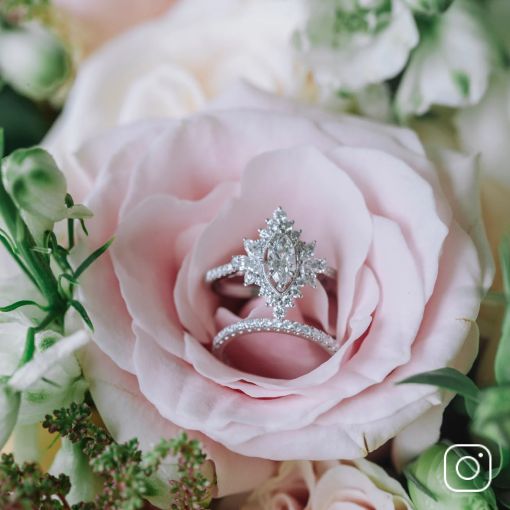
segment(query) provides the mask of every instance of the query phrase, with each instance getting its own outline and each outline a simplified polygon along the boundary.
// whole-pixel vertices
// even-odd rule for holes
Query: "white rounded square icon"
[[[484,492],[491,485],[492,459],[490,451],[486,446],[479,444],[453,444],[445,451],[443,459],[443,475],[445,484],[450,491],[458,493]],[[487,468],[488,477],[486,482],[483,486],[475,488],[467,488],[462,485],[466,482],[477,479],[482,470],[481,462],[483,462]],[[447,470],[448,460],[453,454],[456,458],[455,460],[453,473]],[[464,463],[468,464],[472,471],[468,474],[460,470]],[[470,454],[464,450],[469,449]]]

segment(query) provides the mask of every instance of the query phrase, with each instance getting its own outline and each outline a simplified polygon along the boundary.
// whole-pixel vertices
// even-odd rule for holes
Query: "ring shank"
[[[253,286],[245,286],[243,280],[243,270],[238,267],[236,263],[229,263],[213,268],[206,273],[205,281],[211,284],[215,292],[224,297],[243,299],[249,299],[258,296],[259,292],[257,288]],[[317,278],[328,293],[334,292],[337,274],[336,270],[328,266],[325,272],[317,275]]]

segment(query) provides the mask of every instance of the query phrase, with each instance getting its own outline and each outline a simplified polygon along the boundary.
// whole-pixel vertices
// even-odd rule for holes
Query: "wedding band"
[[[257,332],[276,333],[286,334],[298,337],[314,343],[321,347],[331,355],[335,354],[338,350],[338,346],[335,339],[317,328],[294,321],[262,318],[254,318],[250,319],[246,319],[228,326],[223,329],[217,334],[213,340],[212,351],[216,356],[221,357],[224,350],[229,343],[237,337]]]

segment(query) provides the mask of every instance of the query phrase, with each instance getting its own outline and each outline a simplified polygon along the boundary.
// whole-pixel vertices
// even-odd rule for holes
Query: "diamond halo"
[[[259,296],[264,297],[268,306],[272,307],[275,318],[283,319],[288,308],[293,307],[295,300],[302,297],[301,288],[307,285],[317,287],[317,275],[326,273],[327,267],[326,260],[314,257],[315,242],[307,243],[300,239],[301,231],[293,229],[294,221],[289,219],[283,208],[278,207],[273,213],[271,218],[266,220],[267,227],[259,230],[259,238],[255,240],[249,239],[244,239],[244,249],[248,255],[233,257],[231,265],[244,272],[244,286],[255,285],[259,287]]]

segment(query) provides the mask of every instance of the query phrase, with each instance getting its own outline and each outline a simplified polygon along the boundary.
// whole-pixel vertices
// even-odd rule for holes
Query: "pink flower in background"
[[[253,492],[242,506],[240,510],[272,510],[276,509],[295,510],[331,510],[339,508],[350,508],[386,510],[410,510],[413,506],[401,485],[386,474],[384,470],[370,462],[361,459],[353,461],[312,462],[308,461],[290,462],[282,463],[277,475],[268,480]]]
[[[54,0],[53,4],[70,18],[73,36],[78,36],[86,51],[90,52],[118,34],[138,24],[162,14],[174,4],[177,0],[153,0],[147,1],[139,0]]]
[[[113,248],[82,277],[81,296],[95,326],[95,346],[84,356],[83,367],[99,412],[118,440],[138,436],[143,444],[183,428],[197,432],[215,465],[220,495],[249,489],[274,472],[274,460],[360,458],[393,438],[396,457],[410,457],[437,439],[442,411],[449,397],[433,387],[395,384],[414,373],[450,366],[467,372],[477,353],[478,333],[475,321],[483,293],[492,279],[492,263],[480,217],[473,161],[449,152],[439,155],[435,165],[429,161],[413,132],[345,116],[329,116],[247,88],[237,88],[217,103],[216,108],[182,121],[166,120],[143,122],[115,130],[86,144],[77,155],[81,182],[87,183],[87,204],[95,213],[87,243],[94,248],[115,235]],[[292,313],[292,319],[314,324],[338,338],[340,351],[329,359],[313,345],[292,337],[258,334],[231,345],[233,366],[225,365],[210,353],[211,339],[220,328],[243,317],[267,314],[266,306],[257,300],[236,311],[217,297],[203,281],[205,271],[242,252],[242,237],[251,238],[276,207],[281,205],[303,231],[303,240],[317,240],[316,254],[337,269],[336,296],[328,296],[322,287],[306,290]],[[71,190],[80,201],[85,189]]]

